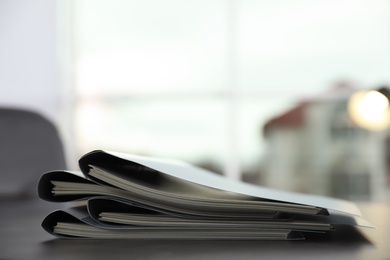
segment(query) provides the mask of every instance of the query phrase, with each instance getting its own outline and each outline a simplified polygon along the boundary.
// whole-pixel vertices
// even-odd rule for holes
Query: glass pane
[[[225,1],[219,0],[215,1],[199,0],[188,1],[170,0],[165,1],[153,0],[140,1],[134,0],[125,1],[121,0],[106,1],[102,0],[81,0],[74,2],[74,33],[76,73],[76,85],[77,93],[81,95],[118,95],[140,93],[154,93],[170,91],[181,91],[220,90],[227,84],[226,53],[226,12]]]
[[[238,76],[239,86],[245,89],[266,91],[271,90],[280,90],[295,95],[299,93],[319,93],[328,87],[331,83],[341,80],[352,80],[365,87],[373,87],[390,82],[390,13],[390,1],[347,0],[339,1],[307,1],[303,0],[293,1],[285,0],[259,1],[245,0],[239,2],[237,39],[238,53]]]
[[[386,129],[370,128],[369,124],[362,126],[350,115],[351,95],[356,90],[343,86],[337,86],[331,90],[314,97],[303,100],[268,118],[260,127],[264,144],[259,162],[256,182],[266,186],[287,190],[338,197],[350,200],[384,200],[388,195],[389,186],[387,181],[389,174],[387,159],[389,154],[386,149],[389,132],[389,107],[382,111],[370,112],[370,119],[377,120],[387,120]],[[373,103],[362,112],[373,111]],[[369,91],[365,93],[375,93],[375,91]],[[364,101],[368,100],[366,95]]]
[[[226,130],[227,122],[226,103],[223,99],[213,98],[154,98],[116,99],[107,101],[91,100],[82,102],[77,108],[76,114],[77,120],[76,126],[77,140],[82,154],[93,149],[105,149],[152,156],[181,159],[196,164],[221,166],[224,162],[226,154]]]

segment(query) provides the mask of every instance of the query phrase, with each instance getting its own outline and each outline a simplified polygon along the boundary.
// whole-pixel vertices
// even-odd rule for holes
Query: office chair
[[[36,185],[40,176],[47,171],[51,170],[66,169],[66,165],[63,145],[58,132],[54,124],[36,112],[21,109],[7,108],[0,108],[0,200],[28,198],[32,198],[36,197]]]

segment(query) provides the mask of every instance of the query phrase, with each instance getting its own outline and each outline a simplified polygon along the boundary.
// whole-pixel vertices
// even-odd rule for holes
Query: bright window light
[[[352,118],[359,126],[372,130],[382,130],[389,126],[390,120],[389,101],[384,95],[377,91],[359,91],[354,94],[351,98],[349,104],[349,111]]]

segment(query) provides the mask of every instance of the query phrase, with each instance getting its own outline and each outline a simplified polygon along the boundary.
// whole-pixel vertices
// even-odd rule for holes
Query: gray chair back
[[[59,134],[55,125],[50,121],[36,112],[26,110],[10,108],[0,108],[0,199],[12,199],[31,197],[36,197],[36,185],[39,178],[43,173],[51,170],[66,169],[66,164],[63,145]]]

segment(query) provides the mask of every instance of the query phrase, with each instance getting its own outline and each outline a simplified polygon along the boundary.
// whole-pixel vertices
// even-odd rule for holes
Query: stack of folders
[[[332,198],[279,191],[232,180],[205,170],[182,162],[152,158],[107,151],[97,150],[84,155],[79,159],[80,172],[64,171],[53,171],[45,173],[39,181],[38,190],[40,198],[54,202],[79,201],[68,208],[55,211],[46,216],[41,225],[48,232],[58,237],[67,238],[136,239],[186,239],[219,240],[303,240],[307,234],[326,234],[335,231],[339,225],[373,227],[363,219],[359,210],[354,203]]]

